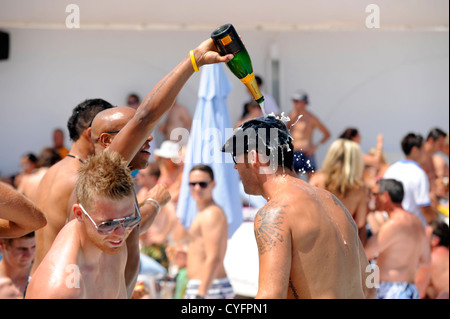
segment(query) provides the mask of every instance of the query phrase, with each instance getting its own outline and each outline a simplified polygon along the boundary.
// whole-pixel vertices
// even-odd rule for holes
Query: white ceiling
[[[68,4],[77,4],[80,9],[80,20],[81,28],[92,29],[134,29],[138,30],[155,29],[194,30],[210,30],[225,23],[233,23],[238,29],[287,30],[355,30],[364,29],[366,17],[370,14],[365,11],[367,5],[374,3],[380,7],[380,27],[385,30],[396,30],[400,29],[413,30],[448,30],[449,20],[449,0],[271,0],[124,0],[0,0],[0,27],[41,28],[64,28],[66,17],[70,14],[65,11]]]

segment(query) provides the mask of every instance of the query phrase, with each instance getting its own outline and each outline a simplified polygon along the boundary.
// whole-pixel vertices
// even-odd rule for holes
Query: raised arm
[[[16,191],[11,187],[4,183],[0,182],[0,238],[15,238],[20,237],[45,226],[47,222],[42,212],[29,200],[24,196]]]
[[[108,148],[119,152],[129,163],[156,126],[161,118],[172,106],[177,96],[187,81],[194,72],[189,52],[182,61],[169,73],[162,79],[158,83],[150,92],[143,101],[137,110],[135,115],[119,133]],[[220,56],[212,40],[208,39],[193,50],[197,66],[200,67],[204,65],[229,61],[233,57],[232,55]]]

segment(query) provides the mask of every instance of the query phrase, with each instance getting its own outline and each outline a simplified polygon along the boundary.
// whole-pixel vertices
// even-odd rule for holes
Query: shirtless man
[[[430,198],[432,203],[432,207],[436,209],[439,203],[439,195],[446,195],[442,194],[445,187],[442,187],[443,184],[442,173],[438,171],[435,163],[442,167],[438,162],[438,158],[441,158],[444,163],[446,162],[437,153],[442,150],[445,144],[446,133],[442,130],[438,128],[434,128],[429,132],[424,145],[424,156],[420,164],[424,170],[427,175],[429,181],[430,189]],[[440,173],[440,176],[437,174]]]
[[[424,144],[425,155],[420,163],[422,167],[426,173],[429,179],[431,189],[433,189],[434,183],[437,176],[436,171],[433,160],[433,156],[439,151],[442,150],[445,144],[446,133],[442,130],[438,128],[434,128],[429,132]]]
[[[301,91],[297,91],[292,97],[293,105],[293,109],[289,116],[290,120],[287,124],[293,138],[294,152],[294,171],[299,174],[306,172],[308,180],[316,169],[315,159],[314,155],[319,145],[325,143],[330,137],[330,132],[322,122],[314,115],[305,109],[309,102],[307,94]],[[322,132],[323,136],[318,145],[313,145],[313,136],[315,129],[318,129]]]
[[[377,258],[377,263],[380,273],[380,286],[377,290],[379,299],[419,299],[419,292],[415,283],[416,277],[416,271],[421,265],[425,271],[430,262],[430,249],[427,240],[424,228],[419,218],[415,215],[404,210],[401,205],[404,193],[402,183],[393,179],[384,179],[378,181],[371,191],[375,197],[376,210],[383,210],[388,213],[389,218],[381,227],[378,233],[369,238],[365,247],[366,253],[369,259]]]
[[[21,237],[27,234],[45,226],[47,222],[45,217],[41,210],[28,199],[17,191],[10,185],[2,182],[0,182],[0,238],[14,238]]]
[[[273,117],[254,119],[243,124],[223,146],[222,151],[231,153],[247,194],[261,195],[267,200],[267,204],[259,210],[255,218],[254,227],[259,257],[259,284],[257,298],[373,298],[376,290],[367,284],[370,273],[369,264],[358,236],[357,227],[350,214],[341,202],[328,191],[312,186],[298,178],[292,169],[293,163],[292,138],[285,124]],[[249,131],[253,131],[254,138],[241,138]],[[265,152],[269,152],[271,158],[276,157],[279,161],[269,161]],[[266,131],[266,140],[261,139],[260,133]],[[273,174],[268,174],[266,170],[272,170]]]
[[[193,167],[190,172],[189,181],[191,195],[197,203],[198,212],[189,230],[189,242],[187,258],[187,272],[189,280],[186,288],[185,299],[205,298],[216,299],[230,299],[234,298],[234,294],[233,289],[227,277],[223,262],[226,252],[228,237],[228,225],[226,217],[223,210],[213,200],[212,193],[215,186],[214,175],[212,170],[209,166],[200,164]]]
[[[188,54],[178,65],[155,86],[141,104],[132,118],[127,121],[126,125],[121,128],[106,131],[102,130],[98,130],[99,134],[97,138],[92,137],[102,149],[118,152],[126,162],[129,165],[137,153],[139,163],[147,161],[149,155],[147,142],[151,133],[164,113],[168,111],[172,105],[177,95],[190,77],[194,73],[194,69],[191,58]],[[139,263],[138,246],[138,231],[133,231],[126,242],[127,246],[127,251],[133,253],[127,257],[127,267],[125,276],[126,280],[126,288],[130,296],[134,287],[131,283],[136,280]],[[232,55],[221,57],[217,52],[212,40],[208,39],[199,45],[193,52],[197,66],[200,67],[205,64],[224,62],[230,61]],[[73,205],[74,213],[77,206]],[[110,114],[113,118],[117,115]],[[130,271],[127,271],[130,263]]]
[[[429,276],[427,277],[424,294],[426,297],[430,298],[449,299],[449,226],[443,221],[433,220],[426,228],[427,235],[431,248],[431,263]]]
[[[52,246],[30,280],[26,294],[26,298],[55,298],[59,299],[80,298],[86,299],[101,298],[127,298],[130,282],[126,279],[125,270],[128,255],[126,241],[132,230],[139,225],[141,218],[138,206],[135,197],[133,181],[127,163],[117,152],[105,151],[89,157],[85,165],[80,168],[75,190],[78,203],[74,205],[73,212],[76,218],[65,225],[56,238]]]
[[[57,162],[61,160],[61,157],[57,150],[51,147],[47,147],[42,150],[38,159],[38,169],[34,172],[23,177],[17,190],[22,193],[35,203],[37,203],[36,193],[40,182],[45,174],[49,168]]]
[[[2,255],[2,259],[0,261],[0,299],[23,299],[25,288],[27,284],[33,260],[35,249],[35,236],[34,231],[28,234],[19,238],[9,239],[0,239],[0,251]]]
[[[82,165],[89,155],[93,154],[94,150],[94,146],[90,138],[91,128],[91,123],[97,113],[113,106],[102,99],[91,99],[83,102],[74,108],[71,116],[68,121],[68,129],[73,143],[69,153],[66,157],[48,169],[36,191],[37,206],[43,211],[48,222],[46,226],[36,232],[36,255],[31,274],[32,275],[50,248],[55,238],[58,233],[66,223],[66,211],[69,199],[75,186],[78,175],[78,170]]]

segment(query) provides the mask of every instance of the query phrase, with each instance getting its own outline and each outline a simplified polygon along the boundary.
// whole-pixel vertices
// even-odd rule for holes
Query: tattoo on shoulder
[[[259,254],[261,255],[269,251],[276,246],[277,242],[283,242],[284,240],[282,233],[283,229],[282,229],[281,225],[284,221],[285,216],[285,212],[283,210],[283,206],[278,206],[271,204],[264,207],[259,211],[255,220],[255,235],[258,246]]]

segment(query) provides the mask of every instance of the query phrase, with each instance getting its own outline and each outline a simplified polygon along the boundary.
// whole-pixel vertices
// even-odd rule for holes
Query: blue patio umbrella
[[[242,209],[242,204],[239,191],[239,177],[237,171],[233,168],[234,164],[230,155],[221,152],[221,147],[231,135],[233,130],[230,121],[226,99],[232,88],[231,84],[225,73],[222,64],[214,64],[202,66],[198,97],[199,97],[193,118],[189,140],[185,154],[183,176],[177,208],[177,215],[184,226],[188,230],[197,213],[196,203],[190,194],[189,185],[189,173],[192,167],[198,164],[207,164],[213,168],[216,184],[213,194],[214,201],[225,211],[229,226],[229,239],[243,222]]]

